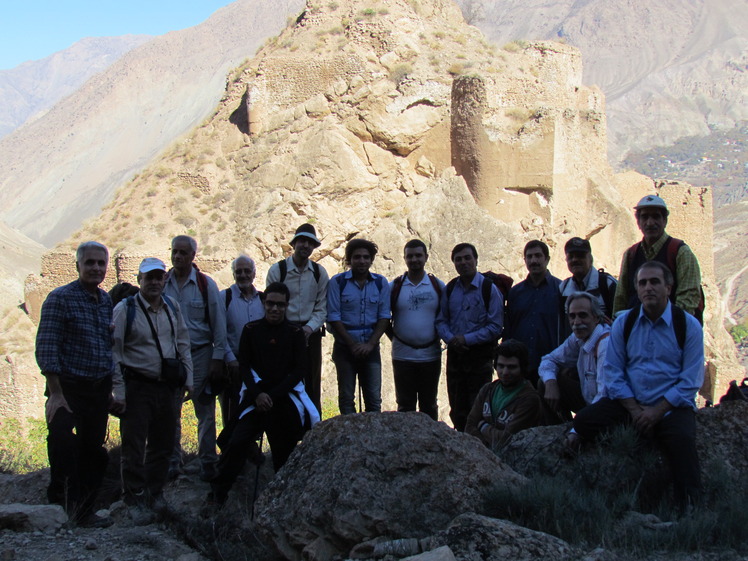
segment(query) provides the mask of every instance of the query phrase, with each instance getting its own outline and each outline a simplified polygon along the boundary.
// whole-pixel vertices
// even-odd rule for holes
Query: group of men
[[[701,306],[698,264],[688,246],[664,233],[668,212],[663,199],[649,195],[636,206],[636,218],[645,238],[624,253],[619,281],[594,267],[589,241],[574,237],[564,245],[571,277],[563,282],[548,273],[549,246],[535,239],[523,249],[529,276],[503,295],[492,275],[478,273],[478,250],[470,243],[458,243],[450,254],[457,276],[446,284],[426,271],[428,248],[421,240],[410,240],[403,249],[407,271],[390,282],[370,270],[379,250],[374,242],[352,238],[345,247],[346,271],[330,278],[323,267],[309,258],[321,244],[313,224],[300,225],[290,242],[294,253],[270,268],[264,293],[255,288],[256,263],[245,254],[232,261],[233,285],[223,291],[194,264],[198,246],[193,238],[179,235],[171,241],[171,271],[157,258],[143,259],[138,274],[139,291],[113,307],[109,295],[99,288],[108,266],[108,248],[93,241],[79,245],[76,256],[79,279],[50,293],[43,306],[37,338],[37,361],[48,382],[46,411],[51,479],[48,495],[83,526],[103,526],[112,522],[93,514],[93,501],[108,461],[104,443],[108,412],[121,416],[123,492],[134,516],[145,523],[166,509],[162,489],[181,470],[180,419],[182,403],[191,399],[198,421],[200,478],[211,483],[210,499],[221,505],[247,459],[259,464],[264,459],[255,441],[267,432],[276,471],[282,466],[305,430],[321,419],[321,342],[326,326],[334,338],[332,357],[337,373],[340,414],[356,412],[356,380],[359,387],[359,410],[381,410],[381,339],[386,333],[392,340],[392,359],[398,411],[420,410],[436,420],[442,341],[447,347],[446,376],[451,419],[455,429],[473,434],[495,448],[523,427],[575,418],[569,444],[590,439],[613,423],[629,420],[639,431],[661,438],[674,464],[676,490],[681,501],[695,500],[699,487],[693,420],[694,398],[703,377],[702,327],[692,316]],[[225,431],[216,438],[215,401],[219,395]],[[612,324],[613,315],[628,309]],[[491,383],[494,366],[499,378]]]

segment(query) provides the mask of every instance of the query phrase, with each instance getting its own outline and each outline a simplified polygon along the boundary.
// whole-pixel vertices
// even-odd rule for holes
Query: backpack
[[[683,350],[685,344],[686,334],[686,313],[683,309],[671,304],[672,315],[673,321],[672,325],[674,330],[679,348]],[[634,325],[639,316],[641,304],[639,304],[630,310],[625,320],[623,331],[624,348],[627,344]]]
[[[227,311],[228,309],[233,297],[233,293],[231,289],[231,287],[230,287],[226,289],[225,296],[225,307]],[[261,298],[263,297],[263,292],[261,291],[257,291]]]
[[[288,269],[286,259],[284,259],[277,262],[279,269],[280,275],[279,282],[283,283],[287,275]],[[319,266],[315,261],[311,261],[315,282],[319,284],[320,275],[321,275]]]
[[[593,296],[602,298],[605,307],[605,311],[608,316],[612,317],[615,288],[612,293],[609,285],[608,278],[612,278],[615,280],[614,276],[604,270],[604,268],[598,268],[598,285],[597,289],[584,291]],[[569,277],[560,283],[559,291],[562,295],[570,282],[572,282],[573,277]],[[567,297],[561,296],[560,302],[562,315],[565,315],[567,311],[566,306]]]
[[[136,310],[135,305],[135,295],[126,297],[125,301],[126,309],[126,317],[125,340],[127,340],[131,333]],[[162,297],[168,306],[175,315],[176,317],[176,308],[174,303],[171,298],[163,294]]]
[[[677,269],[676,262],[678,252],[682,246],[686,245],[684,241],[670,236],[654,259],[666,265],[670,270],[674,279],[674,283],[670,298],[672,303],[675,303],[676,292],[678,279],[676,273]],[[637,242],[628,249],[626,254],[629,274],[629,304],[636,298],[636,284],[633,276],[636,272],[636,268],[647,261],[641,248],[641,242]],[[693,314],[702,326],[703,324],[703,314],[705,307],[705,295],[701,286],[699,286],[699,300]]]
[[[394,279],[390,297],[390,308],[394,311],[396,303],[399,297],[405,278],[407,278],[407,272],[402,275],[397,277]],[[441,288],[434,275],[428,272],[428,277],[431,282],[433,288],[437,295],[438,301],[441,297]]]
[[[481,293],[486,311],[487,313],[490,307],[491,285],[495,285],[503,298],[503,306],[506,307],[508,293],[514,282],[512,278],[507,275],[490,271],[481,273],[484,277],[481,289]],[[460,277],[454,277],[446,286],[446,294],[448,300]]]

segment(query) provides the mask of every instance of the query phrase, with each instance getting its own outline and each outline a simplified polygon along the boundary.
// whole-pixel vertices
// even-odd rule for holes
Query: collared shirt
[[[596,297],[601,306],[603,313],[608,316],[613,315],[609,305],[604,300],[600,288],[600,272],[593,266],[580,284],[572,277],[565,279],[561,284],[560,288],[561,294],[565,301],[569,296],[575,292],[587,292]],[[606,275],[608,286],[608,292],[611,296],[611,302],[617,289],[618,282],[610,275]]]
[[[641,310],[625,346],[623,333],[626,316],[632,311],[627,311],[617,318],[612,327],[605,365],[609,398],[614,399],[633,398],[642,405],[654,405],[664,398],[674,407],[695,407],[695,396],[702,384],[704,376],[704,352],[702,327],[692,315],[686,314],[686,336],[683,350],[679,347],[673,327],[672,314],[672,305],[668,302],[666,309],[660,318],[653,322]]]
[[[45,375],[53,374],[62,377],[77,377],[91,379],[99,379],[112,375],[113,367],[110,326],[112,322],[112,301],[105,291],[98,289],[98,299],[83,288],[80,282],[77,280],[51,291],[42,306],[36,341],[36,359],[41,371]]]
[[[177,351],[187,371],[186,386],[193,386],[193,372],[188,331],[179,305],[172,301],[175,309],[171,309],[163,299],[160,308],[156,310],[137,293],[133,298],[134,313],[129,336],[126,336],[127,326],[128,300],[123,300],[115,307],[113,315],[114,328],[113,339],[113,353],[115,365],[115,372],[113,378],[113,394],[115,399],[122,400],[126,396],[121,366],[124,366],[142,376],[154,379],[160,378],[162,357],[159,352],[149,324],[139,302],[145,306],[157,335],[164,358],[176,358]]]
[[[196,271],[193,267],[187,280],[180,289],[174,272],[170,272],[163,293],[178,302],[183,312],[183,316],[189,332],[191,347],[195,349],[209,344],[213,346],[212,360],[224,360],[224,354],[226,335],[225,303],[220,302],[218,289],[216,284],[211,278],[206,276],[207,284],[207,303],[209,312],[210,324],[206,320],[205,307],[206,303],[197,284]]]
[[[416,286],[406,275],[403,280],[398,298],[392,311],[394,337],[392,341],[392,359],[415,362],[427,362],[439,360],[441,352],[439,340],[435,325],[436,316],[439,310],[440,298],[427,274],[426,273]],[[445,295],[445,285],[440,279],[435,279],[441,290],[441,294]],[[424,348],[414,348],[410,345],[422,346],[434,342],[431,346]],[[392,292],[395,281],[390,282],[390,291]]]
[[[542,358],[539,369],[539,375],[544,382],[557,379],[558,372],[563,368],[576,367],[579,376],[582,395],[587,404],[594,403],[606,395],[605,363],[607,352],[610,327],[599,323],[585,342],[573,334],[565,340],[563,344]]]
[[[231,291],[232,297],[226,312],[226,318],[227,342],[224,359],[227,363],[238,359],[240,341],[243,329],[246,324],[255,321],[264,317],[265,312],[259,291],[255,290],[250,298],[246,298],[236,284],[220,292],[220,301],[225,304],[227,291]]]
[[[450,295],[447,298],[446,290],[442,299],[436,325],[439,336],[448,344],[456,335],[464,335],[467,346],[495,342],[501,334],[503,326],[503,298],[495,285],[491,285],[490,301],[487,312],[482,295],[482,287],[484,276],[477,272],[471,282],[466,289],[458,278]]]
[[[348,270],[335,276],[331,279],[327,293],[327,322],[340,321],[355,342],[367,342],[371,336],[378,321],[390,318],[390,289],[387,280],[381,275],[370,273],[363,287],[359,286],[353,279],[352,272]],[[339,288],[343,283],[343,290]]]
[[[287,272],[283,283],[289,288],[290,296],[289,305],[286,312],[286,319],[297,325],[305,325],[316,331],[320,329],[326,320],[327,312],[327,293],[329,277],[325,268],[318,264],[319,270],[319,282],[315,281],[314,271],[312,262],[308,261],[306,266],[301,270],[297,267],[292,256],[286,259]],[[266,280],[268,286],[271,282],[280,282],[280,266],[276,263],[269,268]]]
[[[675,280],[677,284],[677,289],[675,295],[675,304],[690,314],[693,314],[701,298],[700,286],[701,282],[700,268],[695,255],[688,245],[684,244],[679,249],[676,255],[676,263]],[[629,272],[628,255],[629,249],[623,253],[619,277],[619,282],[616,290],[614,302],[614,313],[628,309],[629,291],[632,284],[630,277],[634,272]],[[650,247],[643,238],[641,245],[646,260],[654,260],[670,236],[665,232],[660,238]]]
[[[545,276],[538,286],[533,285],[529,277],[511,288],[508,295],[507,310],[503,335],[503,340],[514,339],[522,342],[528,347],[529,355],[529,369],[533,371],[537,370],[542,356],[550,352],[559,345],[561,323],[566,321],[562,315],[559,290],[560,280],[547,272]]]

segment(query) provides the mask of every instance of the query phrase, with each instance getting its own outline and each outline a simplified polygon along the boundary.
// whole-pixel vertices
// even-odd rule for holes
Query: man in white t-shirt
[[[392,319],[392,359],[398,411],[415,411],[418,403],[418,410],[438,421],[437,393],[441,367],[441,355],[440,340],[434,323],[440,306],[440,298],[445,289],[443,282],[425,271],[428,254],[426,246],[421,240],[415,239],[405,244],[404,258],[408,271],[390,282]]]

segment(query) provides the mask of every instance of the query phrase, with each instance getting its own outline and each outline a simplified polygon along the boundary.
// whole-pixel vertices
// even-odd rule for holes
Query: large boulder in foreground
[[[307,436],[259,499],[256,506],[256,523],[286,559],[297,560],[302,558],[321,560],[347,554],[354,545],[381,536],[393,538],[420,538],[432,535],[447,527],[454,518],[464,512],[481,512],[485,494],[497,484],[518,484],[525,480],[505,465],[476,438],[455,431],[423,414],[386,412],[335,417],[316,426]]]

